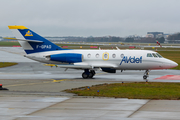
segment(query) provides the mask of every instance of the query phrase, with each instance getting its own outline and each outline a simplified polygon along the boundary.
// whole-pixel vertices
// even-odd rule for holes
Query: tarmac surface
[[[80,97],[73,94],[63,92],[63,90],[85,86],[89,86],[98,84],[109,83],[132,82],[145,82],[142,78],[144,71],[127,71],[121,72],[119,71],[115,74],[110,74],[99,71],[96,74],[93,79],[82,79],[81,75],[83,71],[79,70],[71,70],[63,71],[66,69],[60,68],[52,67],[45,66],[41,63],[36,62],[23,57],[24,53],[22,48],[5,47],[0,47],[0,62],[18,62],[18,65],[12,66],[13,67],[0,68],[0,84],[3,84],[3,87],[9,89],[9,91],[0,91],[0,120],[32,120],[36,119],[41,120],[51,120],[49,119],[58,120],[72,120],[70,119],[76,120],[83,119],[91,120],[96,119],[115,120],[120,119],[129,120],[133,120],[168,119],[180,119],[180,100],[154,100],[132,99],[120,98],[122,99],[112,98],[90,97]],[[147,81],[154,82],[180,82],[179,74],[180,75],[179,70],[156,70],[154,71],[150,71],[150,75]],[[173,75],[175,79],[170,79],[173,77],[170,75]],[[167,76],[169,77],[162,77]]]

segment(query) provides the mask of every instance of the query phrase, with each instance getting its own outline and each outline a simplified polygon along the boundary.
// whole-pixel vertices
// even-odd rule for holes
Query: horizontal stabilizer
[[[43,41],[36,40],[24,39],[11,38],[9,37],[5,37],[2,39],[15,40],[23,41],[32,42],[36,42],[43,43]]]
[[[22,39],[15,39],[21,41],[34,42],[43,43],[43,41],[35,40]]]

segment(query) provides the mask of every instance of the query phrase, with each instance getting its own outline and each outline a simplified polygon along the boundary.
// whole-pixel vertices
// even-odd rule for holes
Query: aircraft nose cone
[[[172,60],[170,64],[169,64],[171,68],[177,67],[179,65],[175,62],[173,61]]]

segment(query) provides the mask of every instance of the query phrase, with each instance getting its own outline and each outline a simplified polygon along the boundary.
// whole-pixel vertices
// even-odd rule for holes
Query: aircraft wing
[[[57,65],[58,67],[65,68],[78,69],[92,69],[92,66],[88,65]]]
[[[49,66],[54,67],[52,66],[64,68],[77,69],[92,69],[92,66],[88,65],[81,65],[67,64],[44,64],[45,66]]]
[[[86,65],[82,64],[83,65],[78,64],[80,65],[68,64],[45,64],[45,66],[52,66],[50,67],[54,66],[64,68],[77,69],[87,69],[100,68],[114,68],[118,66],[113,65],[108,64],[110,65],[99,65],[101,64],[97,65],[92,65],[94,66],[90,65]]]

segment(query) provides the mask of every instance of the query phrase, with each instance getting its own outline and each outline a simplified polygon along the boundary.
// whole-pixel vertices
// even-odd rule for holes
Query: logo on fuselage
[[[142,63],[142,56],[139,58],[135,58],[135,56],[133,57],[130,56],[129,58],[126,56],[124,56],[120,63],[120,66],[123,62],[126,63]]]
[[[109,60],[109,54],[110,53],[107,52],[103,53],[102,58],[102,59],[106,61],[107,60]]]

